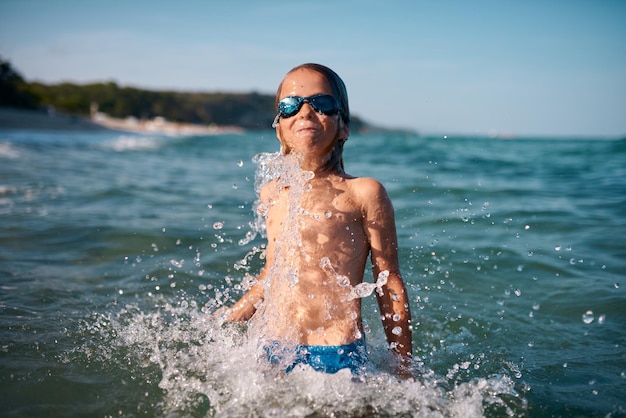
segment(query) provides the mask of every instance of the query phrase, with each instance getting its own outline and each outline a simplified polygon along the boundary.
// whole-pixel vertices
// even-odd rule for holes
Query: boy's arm
[[[391,349],[398,355],[400,374],[410,376],[409,363],[412,356],[412,340],[411,317],[406,290],[401,277],[398,273],[392,273],[390,272],[387,283],[382,289],[382,295],[377,293],[377,299],[386,336]],[[375,275],[378,270],[374,267]]]
[[[228,322],[241,322],[249,320],[255,313],[259,304],[264,300],[264,286],[262,282],[271,266],[273,259],[273,241],[268,241],[265,256],[267,262],[257,278],[257,282],[231,307],[226,307],[218,309],[214,315],[221,317]],[[268,185],[265,185],[260,192],[260,199],[263,203],[268,201]]]
[[[399,269],[397,237],[392,203],[384,187],[377,181],[373,179],[362,179],[360,194],[366,196],[364,201],[365,213],[365,227],[370,243],[374,278],[376,279],[381,271],[389,271],[387,282],[382,288],[382,292],[377,292],[377,298],[386,337],[391,349],[398,355],[399,363],[399,373],[403,375],[411,375],[408,368],[412,353],[412,340],[411,317],[408,295]]]
[[[251,318],[256,311],[258,304],[264,299],[264,289],[262,284],[260,281],[263,275],[261,274],[256,284],[251,287],[231,308],[227,308],[225,312],[220,312],[224,316],[224,320],[228,322],[241,322],[246,321]]]
[[[220,318],[226,322],[243,322],[249,320],[255,313],[259,304],[264,300],[264,293],[265,289],[262,281],[265,277],[268,266],[267,263],[259,275],[255,284],[231,307],[223,307],[214,312],[213,316]]]

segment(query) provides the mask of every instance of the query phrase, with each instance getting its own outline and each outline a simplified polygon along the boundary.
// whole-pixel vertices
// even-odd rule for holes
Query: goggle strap
[[[272,128],[276,128],[277,124],[278,125],[280,117],[280,114],[277,114],[273,121],[271,126]]]

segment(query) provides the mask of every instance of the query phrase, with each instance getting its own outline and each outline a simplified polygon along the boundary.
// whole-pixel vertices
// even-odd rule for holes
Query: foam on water
[[[206,415],[222,417],[255,416],[284,416],[303,417],[317,414],[325,416],[354,415],[446,417],[454,416],[483,417],[487,410],[511,417],[524,402],[514,391],[514,383],[509,376],[497,375],[451,385],[449,377],[438,376],[423,367],[419,370],[419,379],[400,380],[380,365],[371,367],[364,376],[355,379],[347,369],[332,375],[316,372],[306,366],[299,366],[287,375],[277,372],[255,357],[256,345],[246,337],[245,328],[235,324],[221,325],[210,313],[210,306],[199,307],[193,301],[181,300],[175,306],[157,298],[154,302],[161,307],[151,312],[144,312],[136,306],[127,306],[115,313],[106,316],[96,315],[84,323],[82,332],[91,338],[67,356],[65,361],[72,362],[84,353],[91,362],[108,364],[112,368],[130,369],[131,375],[149,381],[153,378],[163,394],[154,408],[154,412],[167,416],[201,416]]]
[[[12,159],[16,159],[20,157],[20,154],[10,142],[6,141],[1,141],[0,144],[0,158]]]
[[[104,146],[119,152],[132,151],[155,150],[162,146],[165,140],[163,138],[150,136],[128,135],[120,135],[104,145]]]

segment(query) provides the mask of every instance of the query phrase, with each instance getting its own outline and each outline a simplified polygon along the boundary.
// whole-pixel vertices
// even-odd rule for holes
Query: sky
[[[626,137],[626,1],[622,0],[474,0],[403,0],[319,0],[315,1],[281,0],[178,0],[174,1],[114,0],[0,0],[0,57],[8,61],[27,81],[83,83],[113,81],[121,85],[158,90],[273,93],[288,69],[305,62],[318,62],[334,69],[347,85],[352,113],[376,125],[414,130],[426,134],[606,137]]]

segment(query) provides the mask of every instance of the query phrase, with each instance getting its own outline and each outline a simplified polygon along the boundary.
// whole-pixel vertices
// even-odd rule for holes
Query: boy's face
[[[349,133],[348,129],[341,120],[339,115],[329,116],[317,113],[306,101],[297,114],[287,118],[281,117],[276,128],[277,136],[283,146],[285,153],[293,152],[307,158],[319,158],[330,154],[338,139],[348,137]],[[323,75],[308,69],[299,69],[287,75],[283,81],[280,91],[279,99],[289,96],[309,97],[318,94],[326,94],[333,95],[331,86]]]

